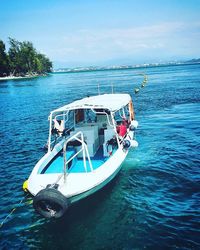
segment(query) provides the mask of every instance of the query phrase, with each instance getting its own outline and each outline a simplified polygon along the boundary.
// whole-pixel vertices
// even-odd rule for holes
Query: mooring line
[[[17,207],[14,207],[11,211],[3,220],[0,225],[0,228],[4,225],[9,216],[13,214],[14,212],[19,206],[23,201],[29,194],[26,194],[20,201],[16,206]]]

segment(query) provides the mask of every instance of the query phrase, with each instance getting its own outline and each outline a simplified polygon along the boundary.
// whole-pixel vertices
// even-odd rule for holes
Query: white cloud
[[[169,53],[176,53],[176,48],[179,54],[182,48],[180,47],[186,48],[187,43],[192,43],[193,39],[193,36],[200,38],[199,27],[200,27],[200,23],[187,24],[179,22],[171,22],[167,23],[161,23],[161,24],[143,27],[137,27],[121,29],[86,30],[88,29],[75,31],[75,32],[68,34],[62,38],[58,38],[58,45],[56,50],[54,49],[51,54],[53,60],[60,60],[89,61],[105,60],[122,57],[132,56],[146,53],[151,54],[162,51],[165,55],[169,50]],[[190,37],[186,36],[190,31]],[[191,48],[192,50],[197,48]]]

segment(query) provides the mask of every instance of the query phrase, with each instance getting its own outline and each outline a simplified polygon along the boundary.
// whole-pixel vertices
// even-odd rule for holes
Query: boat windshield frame
[[[101,105],[85,105],[87,104],[81,105],[74,105],[70,104],[57,109],[52,111],[51,112],[49,116],[49,126],[48,147],[48,152],[52,151],[54,147],[57,142],[53,141],[52,138],[53,120],[58,117],[62,117],[65,123],[69,118],[68,117],[70,111],[74,111],[74,115],[73,126],[68,129],[72,129],[76,127],[75,114],[76,110],[91,110],[93,113],[98,114],[106,115],[109,126],[112,127],[116,134],[117,135],[117,123],[115,118],[115,114],[118,112],[121,113],[120,117],[122,118],[126,116],[125,113],[125,107],[132,103],[132,102],[130,95],[128,95],[130,98],[125,101],[117,110],[113,110],[108,107],[106,109],[103,104]],[[118,143],[119,145],[119,141],[118,136],[117,136],[116,135]],[[66,138],[70,137],[69,136],[65,136],[64,138]],[[54,144],[53,148],[52,144]],[[64,136],[60,137],[61,138]],[[67,120],[66,119],[67,116]]]

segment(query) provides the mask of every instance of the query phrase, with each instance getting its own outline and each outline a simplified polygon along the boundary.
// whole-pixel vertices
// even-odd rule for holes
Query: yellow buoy
[[[139,88],[135,88],[134,92],[135,92],[136,95],[139,91]]]
[[[27,192],[28,190],[28,180],[26,180],[25,182],[24,180],[23,187],[24,192]]]

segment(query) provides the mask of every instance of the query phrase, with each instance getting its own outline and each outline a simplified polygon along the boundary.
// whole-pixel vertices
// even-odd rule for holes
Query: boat
[[[45,218],[58,218],[64,215],[70,205],[94,193],[102,188],[112,180],[120,170],[123,163],[128,153],[131,148],[135,148],[139,145],[135,139],[135,133],[138,123],[135,119],[134,108],[130,94],[101,94],[103,95],[90,96],[73,102],[50,112],[49,119],[49,133],[46,153],[37,163],[33,169],[28,179],[23,186],[24,190],[28,191],[33,197],[33,205],[36,211]]]

